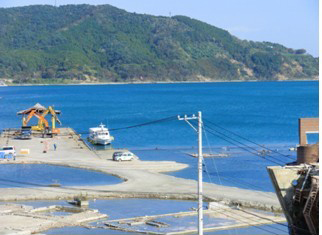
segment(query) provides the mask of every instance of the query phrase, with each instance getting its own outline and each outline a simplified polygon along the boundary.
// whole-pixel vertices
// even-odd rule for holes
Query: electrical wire
[[[240,220],[240,218],[236,219],[238,218],[235,217],[235,220],[240,221],[244,223],[246,223],[251,226],[257,227],[262,230],[275,234],[276,234],[271,231],[260,227]],[[212,184],[212,180],[208,171],[207,165],[203,157],[202,159],[204,167],[205,165],[205,170],[208,175],[210,181]],[[220,184],[221,185],[222,185],[221,178],[220,178],[217,166],[214,161],[214,159],[212,159],[214,163],[215,167],[218,177]],[[210,147],[210,146],[206,131],[204,127],[204,124],[202,124],[203,126],[203,128],[202,128],[206,137],[206,140],[210,149],[210,151],[212,151]],[[248,221],[250,220],[254,222],[256,221],[250,219],[239,215],[239,216],[248,220]],[[191,123],[192,126],[196,128],[196,124],[195,126],[194,123]],[[234,218],[233,216],[229,216],[226,214],[227,218],[228,217]],[[276,228],[275,229],[285,232],[283,230]],[[260,217],[258,218],[262,218],[262,219],[264,218]],[[223,211],[220,212],[223,214],[225,214],[221,212]],[[267,225],[270,226],[272,225]]]
[[[52,190],[48,189],[50,188],[50,186],[41,184],[32,183],[28,182],[18,181],[0,178],[0,181],[9,182],[13,183],[14,184],[26,185],[33,186],[37,186],[37,188],[31,188],[35,190],[46,191],[51,191],[64,190],[64,194],[65,193],[70,194],[75,194],[71,192],[66,192],[65,190],[72,190],[74,191],[85,190],[97,192],[109,192],[116,193],[119,191],[100,190],[92,190],[79,188],[69,187],[54,187],[56,188]],[[240,218],[237,219],[237,218],[227,214],[223,213],[224,214],[228,217],[231,217],[244,223],[246,223],[251,226],[257,227],[259,226],[253,225],[244,221],[240,220]],[[259,229],[261,229],[265,231],[272,232],[266,229],[263,229],[259,227]],[[240,216],[240,217],[250,220],[249,218],[242,216]],[[15,186],[20,188],[23,186]],[[127,192],[120,191],[120,192],[125,193]],[[7,185],[11,185],[9,184],[4,184]],[[256,221],[252,220],[250,221],[254,221],[254,222]]]
[[[172,116],[165,118],[161,119],[148,122],[140,124],[124,127],[116,128],[108,129],[111,131],[115,131],[127,129],[135,128],[154,124],[164,122],[173,120],[177,118],[177,116]]]
[[[257,150],[252,147],[248,146],[247,145],[228,136],[223,133],[216,130],[206,125],[206,127],[211,130],[207,130],[204,125],[204,132],[206,136],[208,143],[209,149],[211,149],[210,146],[206,132],[207,132],[220,138],[225,140],[230,143],[249,152],[258,156],[258,154],[250,151],[247,148],[257,151]],[[128,129],[140,127],[168,121],[176,119],[176,115],[171,117],[165,118],[148,122],[130,126],[117,128],[110,129],[110,131],[115,131]],[[245,140],[273,152],[277,153],[286,157],[290,157],[287,155],[285,155],[277,151],[268,148],[258,144],[248,139],[230,131],[213,123],[209,121],[206,121],[209,123],[220,128]],[[13,183],[23,184],[41,187],[48,187],[48,185],[33,184],[33,183],[15,181],[11,181],[7,179],[0,179],[0,181],[12,182]],[[211,177],[207,168],[205,160],[203,158],[203,164],[205,165],[206,171],[211,182]],[[216,165],[216,170],[220,183],[222,185],[218,170]],[[237,145],[233,142],[232,141],[234,141],[244,146],[246,147],[242,147]],[[276,160],[279,160],[269,155],[268,156]],[[275,161],[271,160],[268,160],[275,163],[280,164]],[[219,134],[212,133],[212,131],[213,131]],[[260,228],[266,231],[271,232],[262,228]],[[68,189],[68,187],[64,187],[64,189]],[[73,189],[77,190],[81,190],[79,189],[73,188]],[[265,158],[263,158],[267,160],[269,159]],[[221,136],[217,135],[220,134]],[[231,141],[228,140],[229,138]],[[280,224],[283,225],[285,224]]]
[[[202,121],[202,129],[206,138],[207,144],[211,154],[212,154],[212,148],[211,150],[210,145],[207,134],[204,127],[204,123]],[[213,161],[214,166],[216,171],[220,186],[221,185],[222,185],[221,177],[220,177],[218,169],[214,159],[212,159]],[[212,180],[207,167],[207,164],[204,158],[202,156],[202,161],[205,167],[206,172],[209,178],[209,181],[212,182]],[[234,230],[236,234],[238,234],[237,229],[236,231],[236,227]]]
[[[212,125],[217,127],[218,128],[219,128],[236,136],[240,138],[256,145],[260,147],[270,151],[273,152],[274,152],[283,156],[289,158],[293,160],[293,158],[288,155],[283,154],[275,150],[268,148],[265,146],[257,143],[245,137],[241,136],[241,135],[227,129],[223,127],[219,126],[219,125],[212,122],[207,119],[203,119],[203,120]]]
[[[168,117],[160,119],[147,122],[134,125],[124,127],[114,128],[110,128],[109,131],[116,131],[123,130],[127,129],[136,128],[149,125],[160,123],[170,121],[177,119],[177,116],[172,116]],[[80,131],[75,134],[88,134],[88,131]],[[10,132],[10,129],[4,129],[6,130],[2,130],[2,132]],[[71,134],[69,133],[67,134],[61,134],[58,136],[67,136]]]
[[[216,174],[219,180],[220,185],[222,185],[222,180],[229,182],[231,181],[235,181],[235,182],[240,184],[241,185],[246,185],[249,187],[247,188],[252,187],[251,189],[256,188],[260,190],[263,190],[264,188],[259,187],[256,185],[245,182],[239,179],[233,178],[234,177],[224,177],[219,174],[218,168],[214,158],[211,158],[212,161],[216,172]],[[213,153],[212,148],[211,148],[207,133],[203,127],[204,135],[205,135],[208,146],[209,151],[210,149],[211,154]],[[205,172],[208,174],[209,181],[212,182],[212,177],[210,173],[209,172]],[[263,196],[264,196],[268,198],[273,198],[270,196],[266,194],[268,193],[263,192]],[[204,166],[206,167],[206,171],[208,171],[207,169],[207,165],[205,160],[203,157]],[[195,123],[190,123],[196,128],[197,128],[197,124]],[[231,179],[229,180],[228,178],[229,178]],[[204,125],[202,126],[204,127]]]
[[[287,163],[285,163],[279,159],[277,159],[270,155],[266,155],[276,160],[272,160],[259,155],[258,154],[256,149],[243,143],[228,136],[222,133],[217,131],[210,128],[208,127],[210,126],[204,125],[209,129],[206,129],[207,132],[213,135],[230,143],[252,154],[256,156],[258,156],[268,161],[272,162],[281,166],[285,165]],[[244,146],[246,147],[244,147],[240,146],[233,142],[236,142]],[[256,153],[249,150],[250,149],[251,149],[257,152]],[[217,134],[213,132],[217,132],[219,134]],[[224,136],[221,136],[222,135]]]
[[[207,127],[211,130],[221,135],[227,137],[225,138],[231,139],[231,140],[236,142],[246,147],[247,148],[251,149],[255,151],[256,151],[256,153],[258,152],[256,148],[253,147],[243,143],[242,142],[231,137],[221,132],[210,127],[208,127],[210,126],[206,124]],[[267,154],[266,156],[270,157],[278,161],[280,161],[284,164],[285,164],[283,161],[278,158],[272,156]],[[256,155],[258,155],[257,153]]]
[[[228,217],[247,224],[250,226],[257,227],[257,228],[270,233],[273,234],[278,234],[276,233],[275,233],[270,230],[263,228],[262,228],[258,225],[254,225],[250,223],[249,223],[245,221],[256,222],[258,221],[245,216],[238,215],[238,217],[236,216],[234,216],[229,213],[229,214],[223,212],[227,212],[231,210],[232,209],[225,209],[219,208],[221,209],[213,210],[214,211],[220,213]],[[253,216],[258,218],[266,220],[274,223],[275,224],[279,225],[288,226],[274,221],[273,221],[270,219],[264,217],[258,216],[260,215],[253,214]],[[282,229],[273,227],[274,226],[270,224],[266,224],[266,226],[271,227],[274,229],[284,232]],[[240,218],[242,218],[246,220],[246,221],[241,220]],[[242,210],[241,211],[245,212],[246,211]],[[241,209],[237,209],[239,210]]]
[[[259,190],[265,190],[265,188],[246,182],[239,179],[237,179],[233,177],[223,176],[221,175],[222,180],[229,182],[232,181],[237,183],[238,184],[246,186],[247,188],[253,190],[255,188]],[[272,197],[268,196],[266,197],[270,197],[270,198]]]
[[[259,218],[263,219],[276,223],[276,224],[290,228],[291,227],[295,227],[303,231],[308,232],[310,231],[303,229],[297,227],[293,225],[293,226],[286,225],[282,223],[277,222],[277,223],[271,220],[264,217],[259,216],[255,214],[241,210],[244,212],[250,214]],[[203,158],[203,162],[205,167],[206,174],[207,173],[210,180],[212,183],[211,178],[205,161]],[[203,127],[206,138],[207,139],[209,148],[211,149],[209,145],[209,142],[206,133],[206,129],[203,124]],[[250,225],[258,228],[268,232],[273,232],[271,231],[258,227],[259,226],[248,224]],[[217,174],[219,179],[220,179],[218,170],[217,169]],[[277,228],[273,228],[276,229],[277,229],[284,232],[285,231]],[[249,220],[249,218],[245,218],[244,216],[244,218]],[[255,154],[252,152],[251,152],[251,153]],[[239,147],[241,146],[236,146]],[[221,180],[220,183],[221,185]],[[274,232],[273,234],[275,234]],[[209,130],[208,131],[209,133]]]
[[[212,149],[211,150],[210,145],[207,133],[206,132],[204,125],[204,123],[202,123],[203,129],[202,127],[205,136],[206,138],[207,144],[211,154],[213,154]],[[216,164],[214,159],[212,158],[213,163],[215,168],[220,185],[222,185],[221,178],[219,174],[218,167],[217,169],[217,164]],[[205,163],[206,166],[206,163],[203,157],[203,160]],[[209,177],[210,179],[210,176]]]
[[[277,222],[275,222],[271,220],[272,222],[273,222],[282,226],[284,226],[288,228],[289,228],[293,227],[305,232],[308,232],[306,233],[311,234],[310,231],[309,231],[306,229],[300,228],[294,225],[290,226],[283,223]],[[257,214],[251,213],[251,212],[240,209],[242,211],[248,214],[252,215],[256,215]],[[262,217],[258,215],[257,216],[263,219],[265,219],[269,220],[271,219],[264,218],[266,217]]]

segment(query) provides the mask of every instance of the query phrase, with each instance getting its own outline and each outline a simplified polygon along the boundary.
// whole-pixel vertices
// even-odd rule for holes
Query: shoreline
[[[162,81],[140,82],[113,82],[91,83],[61,83],[45,84],[47,83],[32,84],[28,83],[24,84],[12,84],[0,86],[1,87],[10,87],[31,86],[90,86],[111,85],[135,85],[156,84],[198,84],[219,83],[238,83],[259,82],[310,82],[319,81],[319,79],[292,79],[288,80],[236,80],[224,80],[202,81]]]
[[[25,156],[18,156],[14,162],[0,162],[0,164],[43,164],[58,165],[95,171],[115,176],[124,180],[120,184],[92,186],[90,185],[78,187],[48,187],[39,194],[39,188],[35,187],[23,188],[2,188],[2,193],[0,197],[0,201],[39,200],[50,200],[60,198],[68,199],[81,194],[96,198],[113,197],[136,197],[186,199],[190,198],[193,199],[197,196],[196,180],[180,178],[163,173],[182,170],[188,167],[187,164],[170,161],[144,161],[138,160],[127,162],[116,162],[112,160],[113,151],[94,152],[86,147],[77,134],[71,128],[61,128],[61,135],[56,138],[55,141],[59,147],[58,151],[48,150],[44,155],[40,137],[34,136],[31,140],[22,141],[18,139],[9,138],[10,144],[16,147],[16,149],[24,149],[27,145],[30,150],[29,154]],[[240,205],[246,207],[271,211],[280,211],[280,205],[274,193],[226,186],[209,183],[204,183],[204,196],[213,201],[221,202],[227,205]],[[7,135],[0,135],[0,143],[6,143],[7,139]]]
[[[55,187],[45,186],[41,187],[35,186],[23,188],[24,192],[21,191],[22,188],[1,188],[3,193],[0,197],[0,202],[23,201],[60,200],[71,200],[75,197],[84,194],[89,199],[129,199],[133,198],[142,199],[181,200],[191,200],[196,201],[198,198],[197,191],[186,188],[196,184],[196,180],[186,179],[164,174],[167,171],[140,172],[142,174],[147,174],[142,183],[146,182],[146,178],[156,179],[156,174],[163,181],[168,178],[177,183],[181,182],[184,186],[184,190],[179,188],[175,191],[164,188],[161,190],[146,190],[144,186],[137,190],[130,186],[137,180],[141,181],[137,178],[133,180],[133,175],[130,171],[127,175],[124,172],[110,169],[100,169],[89,165],[69,163],[34,160],[16,160],[16,162],[0,162],[0,164],[23,164],[46,164],[56,166],[61,166],[81,169],[93,171],[111,175],[119,178],[123,180],[121,183],[112,185],[100,185],[66,186]],[[228,206],[238,205],[247,208],[261,210],[271,212],[280,212],[282,211],[274,192],[269,192],[215,184],[213,183],[204,182],[204,187],[205,193],[203,195],[205,202],[218,202]],[[39,190],[43,190],[42,194],[39,194]],[[245,195],[244,197],[236,195]],[[139,185],[133,185],[136,187]]]

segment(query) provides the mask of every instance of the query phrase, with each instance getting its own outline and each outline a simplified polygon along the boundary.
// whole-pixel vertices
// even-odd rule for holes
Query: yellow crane
[[[58,114],[61,112],[59,111],[54,110],[52,106],[49,106],[47,110],[42,114],[42,117],[45,118],[45,117],[49,112],[51,115],[52,129],[52,133],[54,134],[58,134],[60,133],[60,129],[56,128],[56,120],[60,125],[62,124],[57,115]],[[38,125],[41,124],[39,125],[43,126],[43,123],[40,123],[44,120],[39,119]]]
[[[46,119],[44,119],[44,117],[39,114],[36,110],[32,110],[29,114],[27,118],[23,118],[23,126],[27,126],[27,125],[31,118],[35,116],[36,117],[38,118],[38,125],[36,126],[31,126],[32,130],[42,131],[49,128],[48,125],[48,123]]]
[[[56,128],[56,122],[58,122],[61,126],[61,122],[59,119],[57,115],[61,113],[60,111],[56,110],[51,106],[47,108],[37,103],[36,105],[26,110],[24,110],[17,113],[20,115],[24,115],[22,121],[22,126],[27,126],[31,118],[34,117],[38,118],[38,124],[34,126],[31,126],[32,130],[41,131],[49,131],[50,129],[48,122],[45,117],[46,115],[50,113],[51,115],[51,124],[52,122],[51,129],[51,133],[54,134],[58,134],[60,133],[60,129]],[[24,116],[28,114],[27,118]]]

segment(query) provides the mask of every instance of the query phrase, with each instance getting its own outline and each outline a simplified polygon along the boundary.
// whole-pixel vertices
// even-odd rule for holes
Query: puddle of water
[[[42,233],[47,234],[69,234],[67,235],[74,234],[112,234],[133,235],[136,233],[132,233],[115,230],[109,230],[97,228],[95,229],[89,229],[81,227],[67,227],[63,228],[60,228],[48,230]]]
[[[164,200],[150,199],[114,199],[112,200],[102,200],[90,201],[89,207],[92,209],[98,209],[102,213],[109,214],[109,220],[119,219],[124,218],[129,218],[148,215],[155,215],[173,213],[185,211],[190,211],[190,208],[197,208],[197,202],[193,201]],[[206,206],[207,202],[203,205]]]
[[[178,217],[174,216],[167,216],[151,220],[155,223],[160,223],[166,225],[161,227],[154,226],[148,225],[150,224],[143,223],[139,225],[134,225],[132,226],[125,223],[120,225],[118,222],[109,223],[126,229],[130,229],[140,231],[160,233],[165,233],[178,232],[188,230],[197,230],[198,226],[198,219],[197,215],[192,215],[190,216],[182,216]],[[237,222],[234,220],[218,218],[213,218],[206,215],[204,217],[204,228],[215,227],[235,224]]]
[[[238,235],[259,235],[257,234],[266,235],[276,234],[281,235],[287,235],[289,234],[287,226],[285,222],[284,226],[279,224],[263,225],[259,226],[255,226],[244,228],[239,228],[227,230],[223,230],[210,232],[204,232],[204,234],[211,235],[226,235],[224,234],[231,235],[233,234]]]
[[[55,216],[67,216],[72,214],[74,213],[62,211],[52,211],[48,212],[38,213],[41,214]]]
[[[62,166],[56,166],[44,164],[0,164],[0,188],[27,187],[36,187],[47,186],[51,184],[59,184],[62,186],[74,186],[97,185],[117,184],[122,182],[121,179],[110,175],[98,172],[75,168],[66,167]]]
[[[97,226],[103,226],[104,221],[118,219],[135,217],[149,215],[156,215],[161,214],[174,213],[184,211],[188,211],[192,208],[197,208],[197,202],[193,201],[185,201],[163,200],[139,199],[113,199],[109,200],[89,200],[89,209],[98,209],[102,213],[108,214],[109,217],[105,220],[91,223],[91,225]],[[80,227],[64,227],[66,228],[51,229],[42,233],[49,234],[135,234],[114,230],[108,230],[99,228],[91,229],[84,228]],[[44,207],[52,205],[71,206],[65,201],[28,201],[24,202],[20,202],[18,203],[35,207]],[[206,202],[204,205],[207,206]]]
[[[229,230],[224,230],[208,232],[204,232],[204,234],[211,235],[223,235],[225,234],[230,235],[234,234],[235,235],[259,235],[257,234],[266,235],[276,234],[283,235],[287,235],[289,234],[287,228],[283,229],[283,228],[282,226],[278,225],[272,225],[270,226],[266,225],[262,225],[264,226],[251,227]],[[66,228],[61,228],[49,230],[43,233],[48,234],[102,234],[120,234],[133,235],[137,233],[135,233],[125,232],[116,230],[96,229],[90,229],[79,227],[64,227]],[[281,229],[282,229],[284,230],[282,232]],[[191,233],[194,234],[198,234],[196,233]]]
[[[101,213],[109,215],[108,220],[112,220],[125,218],[129,218],[148,215],[155,215],[173,213],[185,211],[191,211],[191,208],[196,208],[198,203],[194,201],[163,200],[153,199],[118,199],[104,200],[98,199],[100,200],[90,200],[88,208],[93,209],[97,209]],[[47,207],[53,205],[68,206],[72,206],[66,201],[47,201],[24,201],[14,202],[14,203],[32,206],[35,208],[40,207]],[[204,207],[206,207],[208,203],[204,203]],[[1,205],[6,203],[0,203]]]
[[[197,208],[197,202],[191,201],[158,200],[153,199],[113,199],[109,200],[89,200],[89,208],[93,209],[97,209],[102,213],[108,214],[108,218],[103,220],[91,223],[94,226],[103,226],[105,221],[125,218],[129,218],[148,215],[153,215],[190,211],[191,208]],[[271,225],[267,225],[252,227],[236,229],[207,232],[203,234],[268,234],[283,234],[287,235],[288,233],[287,227],[276,224]],[[114,230],[108,230],[100,228],[90,229],[79,227],[66,227],[64,228],[52,229],[42,233],[49,234],[136,234],[132,233]],[[155,220],[167,223],[175,226],[175,231],[179,230],[179,228],[196,227],[198,217],[194,216],[183,217],[175,219],[170,216]],[[29,201],[27,202],[19,202],[20,204],[29,205],[36,207],[40,207],[54,205],[71,206],[65,201]],[[233,223],[232,221],[225,219],[212,218],[205,215],[204,218],[206,228],[215,223]],[[150,231],[152,226],[148,226]]]

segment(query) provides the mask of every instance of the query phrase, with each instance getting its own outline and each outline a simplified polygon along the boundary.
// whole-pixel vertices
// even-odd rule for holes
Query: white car
[[[15,158],[16,157],[16,153],[15,148],[14,146],[4,146],[0,151],[0,153],[2,153],[5,155],[3,156],[8,156],[10,155]]]
[[[113,155],[113,160],[116,161],[131,161],[135,159],[135,157],[133,153],[126,151],[128,152],[115,152]]]

